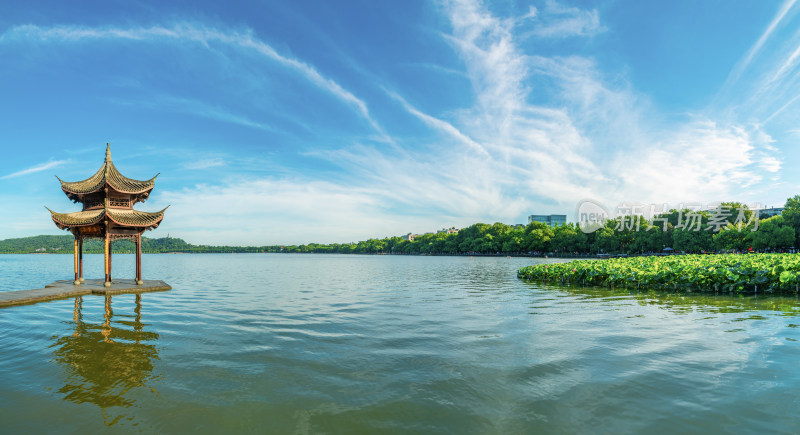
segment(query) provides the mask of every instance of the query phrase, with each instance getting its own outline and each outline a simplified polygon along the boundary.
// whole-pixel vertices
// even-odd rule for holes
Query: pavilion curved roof
[[[160,223],[163,218],[165,210],[169,207],[167,207],[157,212],[146,212],[130,209],[110,209],[106,210],[106,215],[113,221],[121,225],[139,227],[156,228]]]
[[[67,213],[58,213],[53,211],[48,208],[51,214],[53,220],[59,228],[63,229],[75,226],[86,226],[95,224],[103,220],[105,209],[100,209]]]
[[[107,184],[115,190],[121,193],[132,194],[139,194],[144,200],[148,197],[150,192],[154,187],[155,180],[158,174],[149,180],[137,180],[126,177],[120,173],[113,163],[110,154],[110,148],[107,146],[105,161],[98,171],[90,177],[84,180],[72,182],[66,182],[57,177],[61,184],[62,189],[71,199],[76,200],[79,195],[89,194],[102,190]]]
[[[55,224],[61,229],[94,225],[102,221],[106,217],[112,221],[120,225],[132,227],[141,227],[151,229],[157,228],[163,219],[165,210],[169,207],[157,212],[146,212],[129,209],[115,209],[111,208],[107,209],[103,208],[98,209],[68,213],[58,213],[48,209]]]

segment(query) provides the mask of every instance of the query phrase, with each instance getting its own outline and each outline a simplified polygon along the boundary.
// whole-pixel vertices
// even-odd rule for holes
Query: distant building
[[[416,237],[419,237],[419,235],[415,234],[409,233],[406,235],[401,237],[405,240],[409,241],[409,242],[413,241]]]
[[[454,227],[450,227],[452,228],[447,228],[439,230],[437,233],[454,234],[456,234],[460,231]]]
[[[775,216],[780,215],[784,209],[783,207],[775,208],[771,208],[759,209],[759,219],[763,219]]]
[[[553,227],[566,224],[566,215],[530,215],[528,218],[528,223],[537,222],[541,222]]]

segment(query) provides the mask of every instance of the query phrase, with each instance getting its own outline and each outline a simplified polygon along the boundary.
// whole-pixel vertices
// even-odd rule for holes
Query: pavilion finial
[[[112,161],[110,151],[110,143],[107,143],[107,147],[106,151],[105,160],[106,162],[110,162]]]

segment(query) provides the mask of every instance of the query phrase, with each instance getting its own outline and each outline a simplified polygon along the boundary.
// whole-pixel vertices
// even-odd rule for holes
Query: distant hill
[[[142,242],[142,252],[147,253],[168,253],[172,252],[187,253],[243,253],[276,252],[281,247],[245,247],[196,245],[190,244],[179,238],[166,237],[154,239],[143,237]],[[73,243],[74,239],[72,235],[66,234],[64,235],[44,235],[2,240],[0,242],[0,254],[54,253],[73,254]],[[113,253],[134,253],[135,245],[132,241],[122,240],[113,243],[112,247]],[[103,242],[99,239],[87,239],[84,243],[84,253],[103,253]]]

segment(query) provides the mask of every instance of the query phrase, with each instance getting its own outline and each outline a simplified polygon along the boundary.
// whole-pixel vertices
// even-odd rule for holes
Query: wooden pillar
[[[136,237],[136,285],[142,285],[143,283],[141,273],[141,232]]]
[[[108,254],[109,272],[108,270],[109,276],[109,282],[113,281],[112,275],[113,263],[113,257],[112,253],[113,249],[113,239],[109,236]]]
[[[78,266],[79,276],[79,280],[81,283],[84,282],[83,271],[82,264],[83,266],[83,237],[80,237],[78,243],[78,258],[79,262]]]
[[[107,228],[104,240],[104,257],[105,279],[104,286],[109,287],[111,286],[111,281],[110,270],[111,266],[110,261],[110,242],[109,237],[108,230]]]
[[[108,182],[104,189],[104,210],[106,214],[104,221],[104,234],[105,238],[104,247],[105,278],[104,287],[111,287],[111,249],[110,234],[112,225],[107,214],[109,207],[109,193]],[[107,143],[106,158],[106,162],[110,161],[110,155],[109,146]]]
[[[79,274],[79,246],[78,237],[79,236],[75,235],[74,242],[74,274],[75,276],[74,285],[80,285]]]

